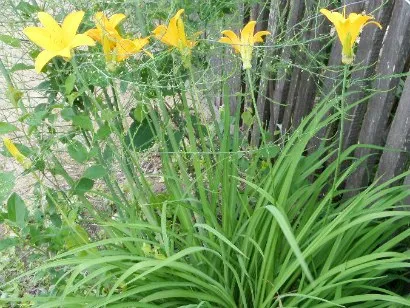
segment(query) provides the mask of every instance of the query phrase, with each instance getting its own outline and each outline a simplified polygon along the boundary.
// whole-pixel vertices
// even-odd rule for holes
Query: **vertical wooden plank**
[[[274,53],[270,48],[264,48],[262,57],[261,70],[262,68],[261,78],[259,83],[257,101],[257,109],[256,111],[263,122],[266,100],[266,96],[268,87],[269,71],[268,73],[269,62],[272,57]],[[267,26],[267,30],[272,34],[266,37],[266,46],[273,46],[278,31],[279,25],[285,4],[285,1],[272,0],[270,4],[269,11],[269,16]],[[251,142],[254,145],[258,145],[260,141],[260,137],[261,133],[259,127],[259,125],[255,124],[252,131]]]
[[[369,82],[369,78],[374,75],[376,63],[378,58],[383,41],[384,35],[390,21],[392,11],[395,1],[375,0],[369,2],[366,11],[374,15],[376,20],[380,22],[383,26],[382,30],[375,26],[368,26],[363,29],[354,64],[354,70],[351,75],[352,85],[349,89],[352,93],[347,100],[348,103],[354,103],[359,101],[368,95]],[[367,104],[363,103],[356,106],[349,111],[345,120],[344,139],[343,144],[345,149],[352,145],[357,143],[360,130]]]
[[[400,79],[391,75],[403,72],[405,63],[410,53],[410,11],[408,2],[405,0],[397,0],[394,7],[392,16],[387,35],[384,42],[377,71],[379,77],[373,82],[373,87],[378,92],[370,99],[359,136],[359,144],[366,144],[383,145],[383,141],[386,136],[386,128],[389,116],[393,103],[396,88]],[[371,175],[379,153],[374,150],[366,148],[359,148],[354,155],[358,158],[373,154],[347,181],[347,188],[356,188],[366,186],[372,178]]]
[[[406,210],[410,210],[410,196],[408,197],[404,200],[404,204],[406,205]],[[405,179],[403,185],[409,186],[408,187],[410,190],[410,175],[408,175]],[[409,170],[410,172],[410,169]]]
[[[233,51],[229,46],[225,46],[225,53],[222,62],[223,62],[222,73],[223,78],[228,77],[229,98],[231,115],[235,115],[237,108],[241,108],[242,102],[241,93],[242,95],[242,69],[240,61],[233,56]],[[231,16],[227,17],[225,21],[226,27],[223,29],[240,29],[243,27],[243,23],[245,14],[245,9],[243,5],[241,5],[236,13]]]
[[[305,57],[306,64],[303,64],[309,69],[303,70],[300,79],[300,84],[295,100],[295,108],[293,116],[292,127],[297,127],[300,123],[304,116],[310,113],[314,104],[315,100],[318,83],[318,75],[320,69],[318,61],[319,57],[319,54],[323,49],[328,40],[322,36],[325,34],[328,29],[328,25],[325,21],[325,17],[321,14],[317,14],[315,18],[311,18],[309,22],[309,28],[312,29],[307,35],[307,41],[311,41],[308,46],[309,54],[315,55],[311,58]],[[307,10],[307,15],[312,16],[313,12],[318,12],[319,8],[316,3],[311,3]]]
[[[292,124],[292,116],[295,104],[296,104],[296,100],[298,89],[300,85],[301,71],[300,67],[295,67],[293,70],[289,88],[289,91],[286,103],[286,107],[284,112],[282,126],[282,130],[285,132],[289,130]]]
[[[289,92],[290,78],[292,75],[293,68],[291,64],[294,58],[293,49],[294,51],[294,46],[286,45],[286,42],[290,42],[292,39],[298,32],[300,28],[298,24],[303,14],[305,7],[304,1],[290,1],[290,10],[288,19],[286,24],[285,45],[282,51],[281,58],[282,63],[284,63],[284,67],[280,68],[277,73],[277,80],[275,86],[274,94],[270,109],[270,120],[269,127],[272,135],[276,129],[276,125],[282,123],[282,119],[285,108],[286,101]]]
[[[410,77],[407,77],[402,95],[386,141],[386,148],[381,157],[379,164],[376,179],[377,177],[381,184],[387,181],[405,171],[405,168],[410,159]],[[394,151],[389,151],[389,149],[400,150],[401,152]]]

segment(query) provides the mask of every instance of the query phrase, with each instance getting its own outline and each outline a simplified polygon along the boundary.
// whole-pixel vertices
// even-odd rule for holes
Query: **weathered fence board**
[[[378,170],[376,178],[380,177],[379,181],[382,183],[387,181],[405,171],[406,164],[409,160],[410,150],[410,77],[408,77],[404,86],[404,89],[394,118],[386,142],[386,149],[382,155],[378,166]],[[401,150],[399,152],[390,150]]]
[[[403,71],[406,61],[410,53],[410,9],[407,2],[403,0],[398,0],[395,4],[392,15],[391,21],[381,54],[377,70],[378,77],[373,84],[373,88],[379,91],[370,99],[359,136],[359,143],[366,144],[382,145],[385,138],[389,115],[392,109],[395,91],[400,79],[392,77],[393,74],[399,74]],[[366,186],[371,178],[371,169],[376,164],[377,152],[368,148],[359,148],[355,154],[357,158],[373,154],[350,178],[347,182],[347,188],[356,188]]]
[[[273,101],[271,105],[270,124],[270,130],[272,135],[276,129],[276,125],[282,122],[284,107],[288,95],[290,82],[289,78],[292,72],[290,63],[293,61],[294,57],[293,51],[295,46],[286,45],[286,42],[291,41],[298,31],[300,26],[298,24],[303,14],[305,6],[304,1],[292,1],[290,4],[290,11],[286,26],[285,45],[282,51],[281,60],[284,64],[284,67],[279,69],[277,73],[277,79],[274,92]]]
[[[257,112],[260,119],[263,120],[264,116],[264,111],[266,107],[266,96],[268,89],[269,78],[270,79],[268,70],[269,66],[269,62],[273,55],[274,55],[274,51],[265,48],[263,52],[262,61],[261,65],[262,69],[261,77],[258,89],[257,104]],[[274,40],[277,34],[278,29],[285,5],[284,1],[272,1],[269,10],[269,17],[268,19],[267,30],[272,34],[266,37],[266,44],[271,46],[274,44]],[[254,125],[252,132],[251,140],[253,145],[258,145],[260,140],[260,130],[259,125]]]
[[[352,85],[349,91],[352,93],[347,100],[348,103],[352,104],[362,99],[369,94],[367,90],[370,84],[369,79],[375,73],[375,65],[377,62],[387,26],[389,23],[393,7],[395,1],[374,0],[369,2],[366,11],[373,13],[375,17],[383,26],[382,30],[375,26],[366,27],[363,31],[358,48],[355,63],[355,69],[351,76]],[[357,142],[366,107],[366,103],[358,104],[348,112],[345,123],[344,136],[343,144],[345,149]]]

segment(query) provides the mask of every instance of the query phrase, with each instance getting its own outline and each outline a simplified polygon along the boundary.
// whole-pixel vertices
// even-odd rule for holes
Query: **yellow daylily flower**
[[[132,40],[128,39],[121,39],[115,47],[113,51],[113,56],[112,60],[118,62],[122,61],[126,59],[132,55],[141,52],[139,51],[143,51],[151,57],[153,57],[151,53],[143,49],[149,42],[149,37],[144,37],[146,38],[140,38]]]
[[[346,17],[345,7],[342,14],[338,12],[332,12],[326,9],[322,9],[319,11],[328,18],[330,22],[334,24],[337,33],[340,41],[342,45],[342,63],[347,64],[352,64],[354,57],[354,53],[353,48],[356,41],[361,31],[366,25],[370,24],[374,24],[382,30],[382,26],[377,22],[371,20],[375,18],[373,16],[354,13],[350,13],[347,19]]]
[[[270,34],[270,31],[260,31],[254,34],[255,26],[257,21],[249,21],[247,25],[242,30],[239,38],[233,31],[229,30],[225,30],[221,32],[224,36],[218,42],[229,44],[233,47],[236,53],[240,53],[242,59],[243,65],[243,69],[249,69],[252,67],[251,63],[254,44],[257,43],[264,42],[262,37]]]
[[[89,36],[93,39],[101,43],[103,47],[103,51],[105,55],[107,63],[112,60],[112,52],[116,47],[119,42],[122,38],[118,31],[117,26],[127,17],[123,14],[115,14],[109,18],[102,12],[97,12],[94,17],[96,25],[96,28],[88,30],[85,34]]]
[[[3,141],[4,145],[9,152],[16,160],[19,163],[26,169],[28,169],[32,166],[32,162],[20,152],[13,142],[8,138],[3,137]]]
[[[180,9],[172,19],[171,17],[168,27],[164,25],[160,25],[155,29],[153,31],[154,36],[159,40],[165,44],[171,47],[177,48],[185,61],[185,64],[189,65],[189,58],[191,53],[191,49],[197,44],[194,40],[188,40],[186,36],[184,25],[181,16],[184,12],[184,9]],[[199,32],[194,35],[199,35]]]
[[[95,13],[96,28],[89,30],[85,33],[95,40],[101,43],[103,47],[103,51],[107,62],[120,62],[128,58],[133,54],[143,51],[143,47],[149,43],[149,37],[131,40],[122,38],[117,28],[120,23],[127,17],[123,14],[115,14],[108,18],[101,12]],[[151,56],[151,54],[145,51],[147,53]]]
[[[52,16],[44,12],[39,12],[38,17],[43,27],[28,27],[23,30],[23,33],[33,42],[44,50],[38,55],[35,61],[35,69],[39,74],[43,68],[53,57],[61,56],[67,60],[71,59],[72,55],[71,50],[80,46],[92,46],[96,44],[90,37],[84,34],[77,34],[78,28],[84,16],[84,11],[75,11],[66,16],[61,26],[56,21]]]
[[[114,14],[109,18],[102,12],[97,12],[94,17],[94,19],[96,24],[96,28],[88,30],[85,34],[89,35],[93,39],[103,44],[105,39],[111,44],[109,46],[112,50],[116,44],[121,38],[117,28],[119,25],[126,17],[124,14]]]

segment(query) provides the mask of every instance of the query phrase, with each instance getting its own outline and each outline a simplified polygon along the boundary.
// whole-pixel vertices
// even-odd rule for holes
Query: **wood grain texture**
[[[394,7],[391,21],[381,54],[377,71],[378,78],[373,83],[372,87],[377,91],[374,96],[370,99],[359,136],[359,143],[364,144],[383,145],[387,132],[388,119],[393,105],[395,95],[395,91],[399,81],[399,78],[392,75],[403,72],[404,66],[410,53],[410,10],[406,1],[402,0],[397,0]],[[377,151],[366,148],[359,148],[355,154],[357,158],[373,154],[347,181],[347,188],[354,188],[366,186],[372,178],[373,171],[379,154]]]
[[[356,54],[354,65],[354,70],[351,76],[351,81],[352,87],[348,90],[353,93],[347,99],[347,104],[354,104],[370,94],[367,90],[370,86],[370,77],[374,75],[376,65],[382,45],[384,36],[389,24],[395,0],[388,1],[384,0],[374,0],[369,2],[366,11],[374,15],[376,20],[384,25],[382,30],[375,26],[371,25],[365,27],[361,35],[360,42]],[[344,138],[343,144],[345,149],[352,145],[357,143],[360,130],[367,104],[362,103],[349,110],[345,121]]]
[[[258,89],[257,102],[257,109],[256,111],[261,120],[263,120],[267,102],[266,99],[268,89],[268,85],[270,77],[269,68],[269,63],[274,55],[275,50],[270,48],[264,48],[262,54],[261,67],[262,71]],[[266,46],[273,46],[277,35],[279,26],[280,26],[280,21],[283,16],[285,7],[285,1],[272,0],[270,4],[268,21],[266,30],[267,29],[271,34],[266,37]],[[251,141],[251,145],[259,145],[261,133],[258,125],[254,125],[252,130]]]
[[[386,141],[385,150],[382,155],[378,166],[378,170],[376,178],[382,183],[387,181],[405,171],[410,159],[410,77],[407,78],[402,95]],[[398,149],[401,152],[397,152]]]
[[[281,61],[284,65],[278,71],[276,77],[277,81],[276,81],[273,99],[273,103],[271,104],[270,121],[269,127],[272,134],[277,129],[276,125],[282,123],[282,119],[287,101],[286,101],[289,92],[290,78],[293,71],[293,66],[289,63],[292,63],[295,56],[294,50],[294,46],[286,45],[286,43],[292,41],[292,39],[297,33],[300,27],[299,23],[303,15],[305,9],[305,5],[304,1],[290,1],[290,10],[286,26],[286,33],[284,39],[285,44],[282,50],[281,57]]]

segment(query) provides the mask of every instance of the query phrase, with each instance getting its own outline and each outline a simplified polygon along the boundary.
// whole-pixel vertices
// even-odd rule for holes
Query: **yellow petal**
[[[350,29],[348,20],[343,17],[345,16],[337,12],[330,12],[329,10],[325,9],[321,9],[320,12],[326,16],[329,20],[330,22],[334,24],[337,34],[341,43],[345,49],[349,49],[351,47],[347,46],[346,47],[347,38],[349,34]],[[350,43],[350,38],[349,41]]]
[[[337,12],[332,12],[326,9],[321,9],[320,12],[328,18],[330,22],[334,24],[335,25],[338,23],[343,22],[345,19],[343,15]]]
[[[160,25],[158,26],[152,31],[154,35],[157,39],[161,40],[161,38],[165,35],[167,31],[167,27],[164,25]]]
[[[112,41],[111,43],[107,37],[103,37],[102,40],[103,51],[105,56],[106,62],[111,62],[112,58],[112,51],[115,46],[113,48]]]
[[[233,31],[229,30],[225,30],[221,32],[221,33],[230,39],[233,43],[237,43],[240,44],[240,41],[238,37]]]
[[[140,50],[144,47],[149,43],[149,37],[144,37],[146,38],[141,38],[133,40],[134,45]]]
[[[229,44],[233,47],[236,53],[239,53],[240,51],[239,46],[237,44],[233,44],[232,40],[230,38],[226,37],[223,37],[219,39],[218,42],[222,43]]]
[[[101,30],[102,31],[107,31],[107,28],[109,24],[109,22],[106,16],[101,12],[97,12],[94,17],[97,29]]]
[[[76,11],[78,12],[73,12],[67,15],[64,20],[62,24],[62,28],[65,35],[66,35],[65,40],[70,41],[73,39],[77,32],[80,24],[84,16],[84,12],[82,11]]]
[[[23,33],[34,43],[44,49],[49,49],[51,50],[54,46],[52,38],[50,32],[45,29],[46,28],[32,27],[28,27],[23,30]]]
[[[35,61],[35,68],[36,72],[40,73],[43,68],[53,57],[57,56],[57,53],[52,51],[47,50],[43,50],[45,51],[40,52]]]
[[[3,141],[4,145],[9,152],[16,160],[19,163],[26,169],[29,169],[32,165],[31,161],[21,153],[12,141],[8,138],[3,137]]]
[[[119,23],[123,21],[126,17],[124,14],[116,14],[112,15],[109,19],[109,22],[112,27],[115,28],[119,25]]]
[[[183,23],[182,26],[182,31],[181,28],[180,30],[181,26],[179,21],[181,14],[185,11],[182,9],[177,12],[175,16],[170,19],[169,25],[165,34],[162,39],[163,42],[167,44],[175,47],[179,47],[179,43],[181,39],[181,33],[185,34],[184,33]]]
[[[254,34],[254,30],[256,23],[256,21],[249,21],[247,25],[245,25],[245,26],[241,32],[241,43],[244,45],[248,45],[253,46],[254,42],[253,40]]]
[[[80,46],[93,46],[95,45],[95,41],[89,36],[85,34],[76,34],[73,39],[70,43],[70,48],[74,48]]]
[[[98,29],[91,29],[87,31],[84,34],[89,36],[90,37],[94,40],[100,42],[102,41],[101,35],[101,31]]]
[[[138,52],[139,50],[135,44],[134,43],[134,42],[128,39],[122,39],[117,45],[115,51],[114,49],[114,53],[116,56],[116,60],[118,61],[122,61],[129,57],[133,54]]]
[[[270,35],[271,33],[268,31],[260,31],[255,34],[253,40],[254,38],[254,42],[263,42],[263,40],[262,36]]]
[[[349,16],[348,20],[350,24],[350,32],[349,30],[351,37],[350,36],[351,41],[352,46],[353,45],[357,39],[362,29],[369,20],[373,19],[373,17],[359,14],[351,13]]]
[[[184,25],[184,24],[182,20],[177,13],[178,16],[176,24],[177,27],[178,37],[179,38],[181,45],[182,43],[182,47],[187,47],[188,45],[185,32]],[[179,10],[180,13],[181,11],[181,15],[184,10]]]
[[[58,35],[63,36],[64,34],[60,26],[59,25],[52,16],[47,13],[43,12],[39,12],[38,15],[38,17],[40,21],[43,25],[50,33],[54,35]]]
[[[173,47],[177,47],[177,37],[174,36],[174,37],[169,34],[168,28],[164,25],[159,25],[153,32],[155,37],[159,40],[165,44]]]

